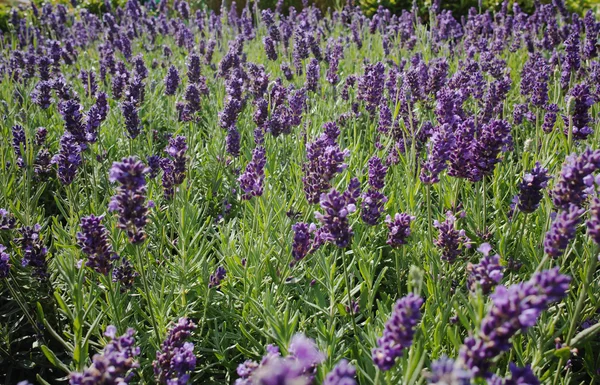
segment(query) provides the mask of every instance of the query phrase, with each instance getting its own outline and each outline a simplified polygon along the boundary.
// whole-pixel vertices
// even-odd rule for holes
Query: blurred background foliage
[[[470,8],[497,10],[501,8],[503,0],[441,0],[441,8],[451,10],[456,17],[467,14]],[[399,14],[406,9],[411,9],[413,5],[413,0],[352,0],[355,4],[361,7],[366,16],[370,16],[376,12],[379,6],[389,9],[393,13]],[[0,29],[5,30],[8,26],[8,21],[11,8],[27,9],[31,0],[0,0]],[[83,7],[96,14],[100,14],[106,10],[105,0],[52,0],[53,4],[61,3],[71,7]],[[565,0],[568,10],[582,15],[589,9],[593,9],[600,18],[600,0]],[[229,9],[234,0],[189,0],[192,9],[209,9],[219,12],[223,5]],[[308,4],[314,4],[323,11],[330,9],[341,9],[345,4],[346,0],[309,0]],[[533,12],[536,2],[549,3],[553,0],[508,0],[510,10],[516,1],[525,12]],[[416,5],[422,18],[426,21],[430,8],[435,0],[416,0]],[[303,7],[303,0],[284,0],[283,8],[286,13],[290,6],[299,9]],[[278,0],[257,0],[259,9],[269,8],[274,9]],[[239,13],[246,5],[246,0],[235,0]],[[127,0],[109,0],[113,7],[124,5]],[[33,0],[36,5],[40,6],[48,0]],[[158,1],[159,0],[138,0],[143,3]],[[255,0],[248,0],[252,5]]]

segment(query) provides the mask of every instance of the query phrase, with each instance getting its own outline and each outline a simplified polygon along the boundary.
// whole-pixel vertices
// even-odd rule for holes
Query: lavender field
[[[302,9],[260,9],[252,2],[243,9],[196,10],[183,0],[144,5],[130,0],[122,7],[110,6],[99,16],[81,7],[47,4],[13,9],[0,42],[0,383],[94,385],[155,384],[322,385],[419,384],[458,385],[600,384],[600,67],[599,22],[594,13],[571,14],[560,0],[537,6],[531,15],[507,2],[496,12],[473,9],[463,18],[433,5],[425,16],[414,8],[395,15],[381,8],[369,19],[352,2],[324,12],[306,3]]]

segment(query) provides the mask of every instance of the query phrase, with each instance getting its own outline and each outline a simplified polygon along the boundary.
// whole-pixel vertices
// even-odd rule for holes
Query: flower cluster
[[[108,233],[106,229],[101,223],[104,216],[97,217],[93,215],[81,218],[81,232],[77,233],[77,242],[83,253],[87,255],[88,259],[86,265],[101,274],[107,275],[112,268],[111,261],[119,257],[113,252],[112,247],[108,238]]]
[[[588,195],[587,190],[590,185],[591,180],[590,176],[600,168],[600,150],[592,150],[588,147],[581,155],[573,154],[569,155],[564,163],[558,179],[552,191],[552,199],[555,206],[560,209],[566,209],[572,204],[579,206],[583,204]]]
[[[11,267],[9,254],[5,252],[7,248],[4,245],[0,244],[0,279],[5,278],[9,275],[10,267]]]
[[[140,161],[134,157],[124,158],[121,162],[116,162],[112,165],[109,176],[109,181],[119,183],[116,194],[111,199],[109,206],[109,210],[117,213],[119,218],[118,227],[126,231],[130,242],[134,244],[142,243],[146,237],[144,230],[147,220],[147,216],[148,208],[145,201],[146,187],[146,181],[145,176],[150,170]]]
[[[261,146],[254,149],[253,153],[252,160],[246,167],[245,171],[238,179],[242,192],[242,199],[248,200],[255,196],[261,196],[263,192],[264,170],[266,163],[266,152],[264,147]]]
[[[393,219],[388,215],[386,218],[385,222],[388,228],[388,237],[386,243],[393,247],[398,247],[402,245],[407,243],[407,239],[411,232],[410,227],[411,222],[416,218],[405,213],[396,213]]]
[[[175,191],[175,187],[182,184],[186,175],[186,165],[188,157],[185,155],[188,148],[185,136],[177,136],[170,139],[165,151],[170,158],[162,158],[159,162],[160,166],[163,171],[162,182],[165,198],[170,199],[173,197]]]
[[[16,224],[16,220],[13,215],[10,214],[6,209],[0,208],[0,230],[9,230],[14,229],[14,228]]]
[[[469,273],[467,283],[470,290],[475,292],[479,287],[484,294],[488,294],[495,285],[499,284],[503,277],[503,272],[504,268],[500,265],[500,257],[498,254],[490,255],[491,247],[489,244],[485,243],[480,246],[478,250],[484,255],[479,264],[473,264],[469,263],[467,266],[467,270]]]
[[[580,223],[585,210],[574,205],[571,205],[564,211],[559,212],[556,216],[549,230],[546,234],[544,242],[544,252],[553,258],[557,258],[563,254],[569,243],[575,236],[576,229]]]
[[[188,383],[190,378],[189,372],[194,371],[196,364],[196,357],[193,351],[194,345],[186,340],[197,327],[189,318],[182,317],[178,321],[170,330],[167,337],[163,342],[160,350],[156,354],[156,359],[153,363],[154,371],[157,383],[168,385],[184,385]]]
[[[390,319],[386,322],[383,334],[377,341],[378,347],[373,349],[372,354],[373,360],[375,364],[380,370],[385,371],[389,370],[394,366],[396,358],[402,356],[404,348],[411,346],[416,327],[421,317],[420,309],[423,303],[423,299],[415,294],[411,293],[397,301],[392,312]]]
[[[518,203],[517,206],[521,212],[528,213],[534,212],[538,207],[542,198],[542,190],[547,187],[548,181],[552,178],[548,175],[548,171],[546,168],[542,168],[538,161],[530,172],[525,174],[522,181],[519,185]]]
[[[449,263],[453,263],[462,253],[465,248],[470,248],[470,240],[466,235],[465,230],[458,230],[455,228],[456,218],[449,210],[446,214],[446,220],[443,222],[435,221],[433,226],[438,229],[439,233],[438,237],[433,243],[442,251],[441,259]]]
[[[106,329],[104,335],[111,340],[104,348],[102,353],[94,355],[92,359],[92,365],[82,373],[74,372],[70,374],[69,381],[70,385],[88,385],[92,384],[111,385],[119,385],[128,384],[134,376],[133,370],[139,366],[134,358],[140,354],[140,348],[135,346],[134,330],[130,327],[125,334],[116,338],[116,327],[109,325]]]
[[[225,278],[226,274],[226,270],[223,266],[219,266],[216,270],[215,273],[210,275],[208,287],[211,288],[219,288],[222,280]]]
[[[384,186],[385,177],[387,172],[387,167],[384,166],[380,158],[374,156],[369,161],[369,189],[362,195],[361,212],[361,217],[366,224],[371,225],[376,225],[384,210],[384,206],[387,201],[387,197],[381,192]]]
[[[48,251],[46,247],[43,243],[40,235],[41,227],[38,223],[32,227],[26,226],[20,228],[19,230],[20,237],[15,239],[16,244],[21,248],[22,254],[22,266],[28,266],[32,267],[34,276],[40,279],[46,279],[49,275],[47,271],[47,265],[46,256]]]
[[[491,360],[501,353],[510,349],[511,345],[510,339],[519,331],[534,326],[539,316],[550,304],[559,300],[565,296],[569,286],[570,277],[560,274],[557,268],[534,274],[529,281],[512,285],[508,287],[498,286],[492,296],[493,306],[483,320],[480,331],[475,335],[466,338],[460,352],[460,356],[469,370],[476,376],[485,376],[490,366]]]

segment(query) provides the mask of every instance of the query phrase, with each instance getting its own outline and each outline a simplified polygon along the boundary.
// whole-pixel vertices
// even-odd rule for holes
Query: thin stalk
[[[30,323],[31,325],[39,336],[43,336],[42,332],[39,328],[37,324],[31,315],[33,312],[27,308],[26,304],[19,295],[19,292],[13,288],[8,278],[5,281],[7,286],[13,297]],[[8,273],[10,274],[10,279],[14,280],[12,273]]]
[[[432,232],[432,227],[433,223],[432,220],[431,199],[431,194],[430,190],[432,186],[428,184],[426,187],[426,200],[428,216],[428,227],[427,225],[428,232],[428,236],[430,241],[433,241]]]
[[[595,272],[598,259],[595,255],[590,254],[587,269],[587,273],[580,292],[573,317],[572,316],[569,330],[565,342],[568,346],[572,338],[576,328],[579,318],[581,312],[583,308],[589,286],[593,279],[593,276]]]
[[[135,246],[136,251],[136,255],[139,267],[142,281],[144,288],[147,304],[148,306],[154,332],[158,346],[161,344],[161,340],[158,329],[155,315],[152,302],[150,298],[150,292],[146,275],[145,265],[141,255],[140,246]]]

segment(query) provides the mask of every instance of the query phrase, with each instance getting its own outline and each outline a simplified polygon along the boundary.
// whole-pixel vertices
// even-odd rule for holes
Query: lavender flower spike
[[[442,254],[441,259],[449,263],[453,263],[459,255],[460,256],[464,248],[470,248],[470,240],[466,235],[464,230],[457,230],[455,227],[456,217],[449,211],[446,215],[446,221],[442,222],[435,221],[434,225],[439,231],[439,236],[434,242],[436,246],[440,249]]]
[[[139,347],[135,347],[134,330],[130,327],[125,334],[116,338],[116,328],[110,324],[106,329],[105,335],[112,340],[106,345],[101,354],[96,354],[92,359],[92,365],[82,373],[71,373],[69,381],[70,385],[109,384],[122,385],[129,384],[134,375],[133,369],[139,366],[134,359],[139,355],[140,351]]]
[[[556,215],[556,217],[552,224],[550,229],[547,233],[544,242],[544,252],[553,258],[557,258],[564,253],[570,241],[574,238],[577,227],[581,221],[581,217],[585,212],[585,210],[574,205],[571,205],[566,211],[562,211]]]
[[[252,160],[246,167],[245,171],[239,178],[240,187],[243,192],[242,199],[247,200],[251,199],[254,196],[261,196],[263,192],[264,170],[265,164],[266,166],[265,148],[261,146],[254,149],[253,153]]]
[[[101,274],[107,275],[112,267],[111,260],[119,257],[113,251],[108,237],[108,233],[106,229],[101,223],[104,216],[97,217],[93,215],[81,218],[81,232],[77,233],[77,242],[88,259],[85,265],[92,268],[97,272]]]
[[[9,275],[10,267],[11,267],[9,254],[4,251],[6,251],[6,247],[4,245],[0,244],[0,279],[5,278]]]
[[[190,378],[189,372],[193,371],[196,365],[196,358],[193,351],[195,345],[185,341],[197,327],[189,318],[182,317],[171,329],[167,337],[163,342],[160,350],[156,354],[156,359],[153,363],[154,373],[156,377],[157,383],[167,385],[183,385],[187,384]]]
[[[415,294],[411,293],[396,302],[390,318],[386,323],[383,335],[377,342],[378,347],[373,349],[372,354],[373,360],[375,364],[380,370],[385,371],[389,370],[394,366],[396,358],[400,357],[403,353],[403,349],[411,346],[416,327],[421,317],[420,309],[423,303],[423,299]]]
[[[484,255],[479,264],[474,265],[470,263],[467,266],[467,270],[469,274],[467,283],[469,288],[472,292],[476,291],[477,287],[481,288],[483,294],[488,294],[494,286],[502,281],[504,268],[500,264],[500,257],[498,254],[490,255],[491,247],[489,244],[485,243],[480,246],[478,250]]]
[[[146,237],[144,230],[147,220],[147,216],[148,208],[145,201],[146,187],[146,181],[145,176],[150,170],[141,161],[134,157],[130,157],[122,160],[122,162],[115,162],[110,170],[109,181],[120,183],[116,193],[111,199],[108,210],[117,212],[119,219],[118,227],[126,231],[130,242],[134,244],[142,243]]]
[[[357,385],[357,381],[355,380],[356,374],[356,370],[353,366],[349,364],[347,360],[343,359],[326,375],[323,385]]]
[[[393,219],[388,215],[386,218],[385,222],[388,228],[388,235],[387,244],[393,247],[398,247],[402,245],[407,243],[407,239],[411,232],[410,227],[410,223],[416,218],[413,216],[411,216],[405,213],[396,213]]]
[[[541,191],[547,186],[548,182],[551,178],[548,174],[548,170],[544,168],[537,162],[532,170],[524,176],[523,180],[519,185],[518,206],[519,210],[525,213],[533,213],[538,207],[542,198],[542,194]]]

